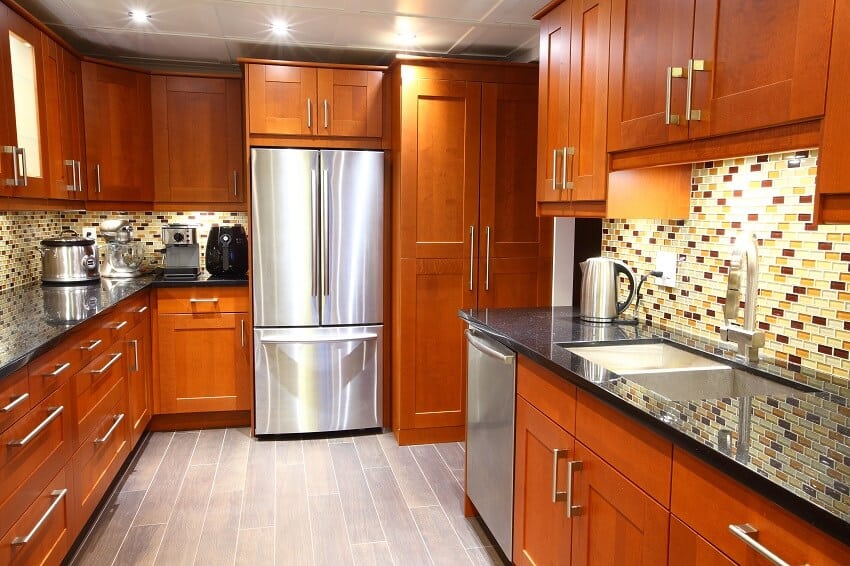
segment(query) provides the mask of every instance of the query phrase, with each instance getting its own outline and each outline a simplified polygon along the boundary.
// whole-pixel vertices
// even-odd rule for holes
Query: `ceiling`
[[[152,68],[232,68],[240,57],[364,64],[386,64],[399,52],[436,56],[483,57],[514,61],[532,61],[538,58],[538,24],[530,17],[549,0],[16,0],[23,6],[84,54]],[[128,15],[131,10],[145,10],[151,17],[147,23],[134,23]],[[273,21],[284,21],[289,30],[280,36],[270,29]]]

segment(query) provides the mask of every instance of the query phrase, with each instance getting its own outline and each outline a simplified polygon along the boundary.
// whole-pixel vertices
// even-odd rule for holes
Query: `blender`
[[[138,241],[133,241],[133,229],[128,220],[124,219],[102,221],[100,225],[100,236],[106,240],[105,260],[103,264],[102,277],[113,278],[133,278],[142,275],[140,268],[144,257],[144,245]]]

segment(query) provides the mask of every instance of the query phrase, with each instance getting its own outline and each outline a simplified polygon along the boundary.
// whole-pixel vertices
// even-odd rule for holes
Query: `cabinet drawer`
[[[672,566],[734,566],[733,562],[707,541],[671,514],[670,519],[670,535],[668,559],[668,564]]]
[[[576,387],[560,377],[536,364],[523,356],[519,356],[517,371],[517,393],[523,397],[567,432],[575,435],[576,409]]]
[[[82,332],[77,332],[29,364],[29,380],[33,404],[39,401],[65,381],[72,375],[81,369],[86,362],[106,348],[106,336],[94,337],[98,329],[94,326],[90,332],[87,326]]]
[[[26,368],[23,368],[0,380],[0,433],[9,428],[12,424],[29,411],[32,400]]]
[[[123,344],[118,343],[93,361],[73,378],[74,390],[76,401],[76,433],[74,437],[78,442],[90,435],[93,429],[102,418],[105,412],[110,406],[105,399],[116,383],[124,377],[126,373],[125,357]]]
[[[664,506],[669,509],[672,456],[672,444],[659,436],[636,421],[585,392],[579,390],[578,395],[576,422],[576,438],[583,443]]]
[[[113,388],[107,396],[103,412],[90,435],[83,440],[72,459],[75,494],[75,512],[76,524],[83,525],[95,509],[129,452],[129,419],[127,415],[126,381],[121,379]]]
[[[70,474],[67,468],[63,468],[38,496],[32,504],[0,541],[0,564],[9,565],[47,565],[60,564],[71,543],[69,494],[71,490]]]
[[[198,314],[204,314],[226,312],[248,312],[250,305],[248,289],[239,287],[197,287],[193,288],[163,288],[157,289],[157,307],[159,313]]]
[[[20,419],[0,436],[0,533],[5,533],[29,505],[33,502],[68,459],[70,452],[71,417],[70,412],[70,387],[65,384]]]
[[[850,565],[850,549],[737,482],[730,477],[681,450],[676,449],[673,462],[672,513],[737,563],[744,564],[761,563],[756,552],[730,532],[730,525],[748,524],[759,531],[752,537],[790,564]]]
[[[112,339],[119,339],[124,336],[141,321],[149,318],[149,301],[148,292],[143,292],[122,301],[116,306],[116,311],[112,316],[112,323],[110,326],[113,334]]]

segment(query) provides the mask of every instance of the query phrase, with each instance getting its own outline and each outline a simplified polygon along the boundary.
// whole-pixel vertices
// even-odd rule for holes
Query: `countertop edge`
[[[790,513],[841,542],[850,541],[850,524],[827,510],[818,506],[748,468],[689,437],[661,420],[575,374],[571,371],[542,354],[507,336],[491,330],[487,324],[471,317],[467,311],[459,310],[459,317],[504,345],[587,392],[616,409],[637,420],[651,430],[737,481],[761,495]]]

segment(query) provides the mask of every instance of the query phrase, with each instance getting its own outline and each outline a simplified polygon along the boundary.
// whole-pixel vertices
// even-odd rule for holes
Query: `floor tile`
[[[130,529],[112,565],[117,566],[145,566],[155,564],[155,558],[166,527],[162,524],[135,526]]]
[[[242,505],[243,492],[239,491],[212,493],[209,503],[195,560],[196,566],[208,566],[220,564],[232,565],[234,563],[237,541],[239,521]]]
[[[310,522],[314,544],[315,562],[316,566],[340,566],[353,565],[353,556],[346,532],[346,528],[339,494],[308,496],[308,502],[310,513]]]
[[[166,564],[193,564],[201,536],[216,470],[214,464],[204,466],[189,466],[187,473],[164,534],[162,544],[157,555],[157,563]]]
[[[236,566],[260,566],[274,564],[275,560],[274,553],[274,545],[269,543],[273,540],[275,528],[271,527],[256,529],[240,530],[236,553],[236,558],[235,562]]]
[[[408,507],[431,506],[438,504],[437,499],[411,452],[409,447],[399,447],[391,433],[379,435],[378,439],[400,488]]]
[[[248,529],[274,526],[274,509],[275,501],[273,495],[275,491],[275,457],[276,449],[274,441],[252,441],[250,445],[247,467],[242,514],[241,515],[240,529]]]
[[[353,443],[330,444],[330,450],[339,489],[340,496],[350,543],[355,544],[384,541],[385,537],[379,521],[373,500],[362,469],[355,447]]]
[[[198,432],[180,432],[175,434],[152,481],[133,524],[138,525],[165,524],[168,520],[181,487],[198,436]]]
[[[307,470],[307,495],[321,495],[338,493],[338,488],[333,468],[328,441],[324,439],[317,439],[313,438],[303,440],[305,469]]]
[[[149,435],[139,456],[130,468],[122,483],[121,491],[144,491],[148,489],[153,478],[156,473],[174,435],[170,432],[157,432]]]

